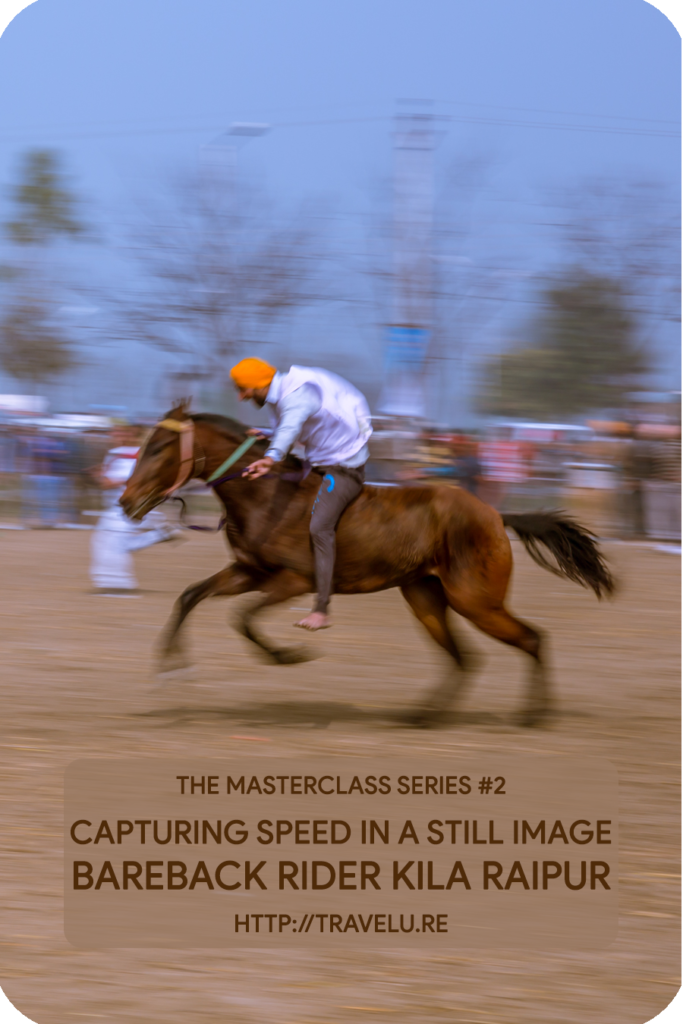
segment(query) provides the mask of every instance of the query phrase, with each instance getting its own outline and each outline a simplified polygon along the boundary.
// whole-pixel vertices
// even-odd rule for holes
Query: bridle
[[[139,463],[156,428],[163,428],[178,434],[180,446],[180,462],[177,475],[173,484],[162,491],[155,491],[148,495],[135,509],[131,515],[136,516],[149,511],[164,501],[191,479],[196,473],[202,471],[205,461],[203,450],[198,461],[195,457],[195,435],[194,422],[190,419],[181,421],[173,419],[164,419],[156,424],[138,452],[137,463]],[[196,469],[199,461],[200,468]]]
[[[148,505],[152,508],[169,498],[192,478],[202,472],[207,458],[199,445],[201,453],[198,460],[195,456],[195,425],[193,420],[164,419],[155,424],[154,429],[159,428],[167,429],[179,435],[180,453],[180,462],[177,476],[173,484],[164,490],[147,497],[133,514],[138,514]],[[254,434],[241,443],[233,452],[206,480],[206,486],[215,488],[225,482],[243,476],[243,470],[231,473],[226,473],[260,438]],[[305,463],[300,472],[277,474],[284,480],[299,483],[307,477],[311,469],[310,464]],[[141,458],[152,435],[153,431],[138,453],[138,463]],[[173,500],[180,501],[183,508],[180,519],[184,518],[185,506],[183,499],[177,496]],[[211,528],[190,525],[189,529],[206,530]],[[222,518],[218,528],[220,531],[226,520]]]
[[[195,458],[195,425],[193,419],[181,420],[167,418],[156,423],[147,440],[138,453],[138,462],[142,456],[153,433],[159,427],[179,434],[180,458],[178,472],[174,483],[162,491],[149,495],[135,511],[136,515],[148,506],[152,508],[171,498],[181,503],[181,521],[191,529],[209,532],[215,532],[210,528],[195,526],[185,523],[186,506],[183,498],[179,496],[171,497],[190,480],[204,469],[206,458],[204,452],[198,444],[201,454],[199,458]],[[207,487],[215,487],[227,480],[242,476],[243,470],[229,474],[226,473],[259,438],[251,436],[235,449],[231,455],[213,472],[206,482]],[[218,531],[225,525],[226,519],[222,518],[218,527]]]
[[[155,428],[163,428],[178,433],[180,448],[180,462],[177,476],[175,482],[162,493],[161,501],[165,499],[179,489],[198,473],[202,471],[205,461],[205,456],[203,452],[200,457],[201,467],[197,470],[197,460],[194,455],[195,443],[195,425],[192,419],[185,420],[165,419],[156,424]],[[143,448],[140,453],[142,456]]]

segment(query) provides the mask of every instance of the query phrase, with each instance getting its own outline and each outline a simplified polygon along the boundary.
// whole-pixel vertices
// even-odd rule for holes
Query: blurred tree
[[[55,326],[50,323],[50,308],[48,304],[36,296],[30,297],[25,296],[9,306],[0,321],[0,362],[4,370],[15,378],[36,384],[58,376],[75,367],[77,363],[69,343]]]
[[[19,180],[12,190],[12,198],[15,208],[15,217],[5,224],[6,230],[13,241],[20,245],[44,245],[54,238],[61,236],[76,236],[84,233],[84,227],[75,217],[76,199],[66,186],[57,153],[47,150],[33,150],[25,154]]]
[[[503,415],[554,417],[621,405],[623,394],[642,384],[641,375],[655,369],[659,356],[658,344],[672,337],[672,323],[680,321],[680,202],[657,182],[594,180],[582,183],[574,189],[548,195],[548,222],[560,236],[561,263],[548,271],[552,283],[540,294],[544,308],[531,327],[533,343],[515,346],[485,364],[480,408]]]
[[[86,228],[76,217],[77,199],[67,186],[58,154],[48,150],[31,150],[24,155],[18,180],[11,190],[13,214],[4,226],[11,241],[23,250],[22,256],[13,264],[0,266],[0,280],[14,285],[14,295],[6,304],[0,320],[0,364],[6,372],[19,379],[36,383],[52,379],[77,365],[71,345],[54,323],[55,287],[47,282],[45,249],[54,240],[86,235]]]
[[[577,269],[543,294],[547,309],[536,325],[538,341],[526,347],[517,347],[488,362],[485,368],[485,387],[481,410],[493,414],[514,417],[539,417],[545,419],[584,413],[591,410],[620,406],[625,393],[633,389],[636,378],[649,369],[648,353],[636,342],[636,317],[629,310],[621,283]]]
[[[680,322],[681,265],[680,258],[680,197],[670,194],[663,184],[653,181],[615,182],[609,179],[594,179],[581,184],[573,191],[566,191],[552,201],[558,212],[558,225],[564,245],[565,263],[583,267],[589,272],[619,282],[622,303],[642,325],[651,320]]]
[[[134,285],[109,295],[122,333],[130,338],[185,357],[184,364],[212,377],[218,389],[227,383],[230,365],[251,346],[284,341],[282,329],[295,314],[319,300],[325,291],[322,282],[328,256],[320,228],[321,221],[310,206],[286,217],[274,209],[263,191],[254,185],[236,187],[234,177],[206,174],[176,182],[152,204],[145,202],[142,225],[135,226],[127,249],[136,266]]]

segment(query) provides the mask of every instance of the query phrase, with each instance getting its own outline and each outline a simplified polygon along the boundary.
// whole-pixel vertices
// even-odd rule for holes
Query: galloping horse
[[[384,489],[367,485],[342,515],[338,525],[334,593],[359,594],[399,587],[411,609],[433,639],[452,657],[455,669],[466,669],[466,661],[446,620],[449,607],[491,637],[526,652],[532,661],[531,680],[520,724],[535,726],[550,709],[550,696],[544,670],[542,638],[536,629],[514,617],[504,605],[513,559],[505,527],[514,529],[535,561],[552,572],[592,589],[598,598],[613,591],[615,584],[591,534],[560,511],[501,515],[466,491],[449,485],[405,486]],[[235,561],[209,578],[187,588],[178,599],[162,641],[162,668],[167,669],[186,665],[179,629],[190,611],[204,598],[260,592],[258,600],[238,618],[237,629],[278,665],[306,659],[300,650],[275,648],[256,633],[253,620],[259,611],[314,590],[314,564],[309,532],[311,508],[323,480],[319,473],[302,471],[301,463],[291,456],[273,473],[252,482],[242,478],[243,469],[266,448],[262,439],[250,437],[242,424],[220,415],[188,415],[184,402],[172,409],[150,434],[120,502],[127,515],[136,521],[193,477],[210,482],[224,507],[225,532]],[[463,677],[454,674],[447,685],[439,687],[412,718],[415,724],[431,724],[456,697]],[[547,560],[539,543],[555,557],[555,564]]]

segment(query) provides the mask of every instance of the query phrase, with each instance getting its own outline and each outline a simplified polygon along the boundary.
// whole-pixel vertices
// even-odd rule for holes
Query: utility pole
[[[433,173],[433,158],[435,137],[434,118],[431,111],[404,111],[397,115],[394,136],[394,198],[393,285],[391,322],[387,327],[385,346],[385,385],[380,401],[380,410],[390,415],[424,418],[427,412],[426,395],[426,356],[433,321],[432,294]]]
[[[216,251],[219,251],[227,233],[232,232],[233,248],[238,249],[240,242],[240,226],[243,197],[239,175],[238,157],[241,150],[253,139],[267,134],[271,129],[271,124],[251,122],[232,122],[227,129],[199,149],[199,167],[201,187],[216,213],[211,229],[217,241]],[[186,394],[192,391],[202,394],[204,385],[217,384],[216,373],[195,363],[185,365],[181,370],[169,376],[175,389],[182,386]],[[199,285],[199,290],[205,290]]]
[[[227,131],[222,133],[209,143],[201,147],[200,157],[204,172],[212,179],[224,176],[233,186],[236,182],[238,153],[250,139],[264,135],[271,130],[270,124],[249,122],[233,122]]]

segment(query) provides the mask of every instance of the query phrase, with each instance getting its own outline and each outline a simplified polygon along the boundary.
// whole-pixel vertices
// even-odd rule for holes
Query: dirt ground
[[[592,595],[537,568],[516,543],[512,610],[548,632],[558,715],[547,729],[523,731],[514,724],[527,670],[523,657],[462,626],[468,645],[482,657],[459,721],[436,731],[410,730],[399,717],[442,673],[442,657],[407,611],[398,592],[334,600],[335,628],[306,639],[322,656],[303,665],[266,667],[226,624],[229,601],[206,602],[193,614],[188,633],[198,666],[195,678],[153,690],[151,648],[178,592],[226,561],[221,538],[194,535],[186,544],[163,544],[135,556],[143,592],[139,599],[104,598],[88,593],[88,531],[0,531],[0,537],[3,566],[3,850],[0,893],[3,921],[1,982],[10,999],[29,1017],[44,1024],[74,1021],[181,1024],[302,1024],[369,1021],[515,1024],[589,1021],[593,1024],[641,1024],[665,1008],[679,985],[679,557],[653,548],[608,543],[605,549],[622,586],[615,601],[598,603]],[[611,759],[621,772],[620,931],[614,946],[597,954],[454,950],[448,957],[416,949],[354,953],[295,951],[165,950],[75,951],[62,932],[62,770],[78,756],[151,757],[192,754],[229,759],[248,754],[278,757],[399,755],[415,764],[432,753],[480,753],[488,750],[588,754]],[[290,625],[298,613],[288,604],[265,619],[271,637],[302,641]]]

